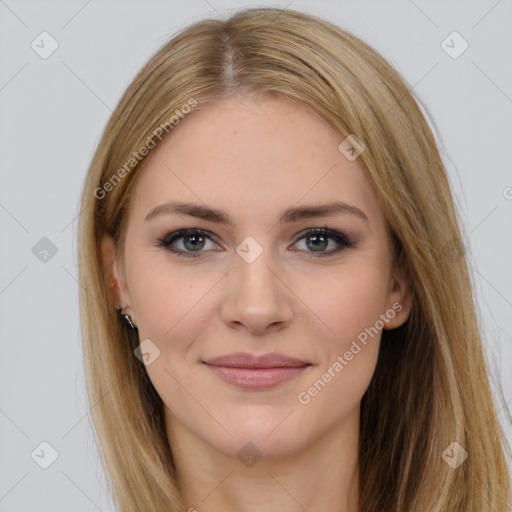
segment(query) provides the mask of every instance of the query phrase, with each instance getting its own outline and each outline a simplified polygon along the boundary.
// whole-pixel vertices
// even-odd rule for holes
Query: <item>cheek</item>
[[[367,328],[374,326],[380,315],[384,313],[386,305],[386,292],[387,280],[385,275],[379,267],[366,265],[351,268],[339,273],[335,279],[332,275],[326,277],[324,281],[317,280],[314,287],[309,288],[306,302],[318,319],[326,335],[330,352],[334,349],[342,349]]]
[[[208,323],[211,312],[208,305],[207,291],[214,285],[214,278],[195,279],[187,272],[176,271],[176,266],[172,267],[161,254],[139,251],[133,253],[126,267],[129,284],[130,297],[136,317],[140,341],[150,339],[156,346],[150,344],[149,349],[153,354],[153,361],[146,368],[149,377],[157,392],[169,409],[179,411],[185,418],[197,412],[188,394],[184,389],[192,389],[196,378],[196,368],[187,365],[187,355],[194,340],[198,338]]]
[[[306,407],[307,411],[317,410],[319,414],[334,421],[356,407],[370,383],[378,357],[382,327],[379,316],[385,313],[387,280],[384,272],[377,266],[366,265],[359,268],[353,267],[348,272],[340,272],[337,279],[333,284],[333,279],[317,282],[315,288],[311,288],[308,303],[319,320],[316,330],[318,334],[311,332],[312,337],[321,338],[321,353],[318,369],[313,378],[300,390],[302,394],[296,398],[301,405],[311,404]]]
[[[194,277],[195,269],[190,268],[186,271],[181,271],[167,261],[165,255],[160,252],[137,251],[126,264],[131,302],[136,315],[136,320],[141,341],[147,338],[154,340],[157,345],[163,349],[171,343],[173,352],[184,351],[191,342],[204,328],[211,314],[211,307],[208,294],[218,279],[216,275],[207,276],[203,275]]]

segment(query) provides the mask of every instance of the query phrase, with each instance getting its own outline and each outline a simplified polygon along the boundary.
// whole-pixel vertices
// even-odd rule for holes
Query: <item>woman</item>
[[[269,8],[242,11],[226,21],[202,21],[183,30],[152,58],[127,89],[108,124],[91,163],[83,192],[79,233],[82,324],[91,411],[119,511],[243,510],[504,512],[510,504],[510,481],[505,459],[506,444],[491,395],[461,236],[446,174],[432,133],[406,83],[377,52],[354,36],[322,20],[298,12]]]

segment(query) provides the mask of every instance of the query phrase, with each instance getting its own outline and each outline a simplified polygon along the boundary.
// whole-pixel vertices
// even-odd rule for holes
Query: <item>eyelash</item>
[[[324,236],[330,238],[340,245],[338,248],[327,252],[317,251],[305,251],[314,254],[307,257],[329,257],[355,245],[350,239],[343,234],[325,227],[323,228],[315,228],[303,231],[294,243],[294,245],[301,240],[310,236]],[[200,256],[204,251],[184,251],[180,249],[171,248],[170,245],[177,240],[189,236],[199,235],[208,239],[214,241],[208,232],[195,228],[189,228],[170,233],[159,239],[157,245],[178,256],[189,257],[195,258]]]

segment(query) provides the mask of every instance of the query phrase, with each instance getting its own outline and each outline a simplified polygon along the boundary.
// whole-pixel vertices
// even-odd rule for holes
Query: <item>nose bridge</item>
[[[276,275],[271,270],[276,264],[272,249],[268,244],[263,245],[251,237],[247,237],[236,249],[237,255],[235,259],[234,278],[236,282],[238,294],[244,294],[245,290],[255,301],[259,298],[264,298],[268,300],[274,298],[276,293],[279,293]]]
[[[229,274],[229,292],[225,299],[223,310],[224,321],[230,323],[241,323],[253,331],[260,331],[265,329],[269,324],[287,322],[291,317],[291,308],[286,286],[279,280],[278,263],[272,248],[264,246],[251,237],[247,237],[237,248],[234,260],[234,267]]]

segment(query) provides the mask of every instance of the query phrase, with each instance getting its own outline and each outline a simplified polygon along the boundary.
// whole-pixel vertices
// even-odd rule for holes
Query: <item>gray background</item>
[[[311,12],[351,30],[382,53],[397,68],[425,102],[439,130],[446,152],[445,159],[467,237],[466,249],[472,269],[481,322],[491,367],[503,382],[504,399],[499,398],[499,416],[512,443],[512,430],[504,403],[512,404],[512,283],[510,267],[512,260],[512,168],[511,164],[512,116],[512,5],[510,0],[454,1],[348,1],[249,3],[224,0],[189,0],[185,2],[72,0],[59,2],[0,0],[0,55],[1,162],[0,219],[2,243],[0,266],[0,332],[2,345],[0,399],[0,511],[113,511],[93,440],[84,386],[77,299],[76,233],[79,195],[86,170],[109,114],[137,71],[165,40],[187,24],[207,16],[222,17],[244,6],[273,5]],[[45,440],[58,452],[58,457],[48,469],[42,469],[30,455]],[[456,59],[445,53],[441,43],[456,30],[470,46]],[[45,60],[31,47],[32,41],[42,47],[40,33],[48,31],[60,46]],[[452,37],[447,40],[451,52],[460,53],[463,42]],[[50,450],[43,448],[44,455],[34,459],[49,463]],[[51,42],[47,38],[43,46],[48,50]]]

